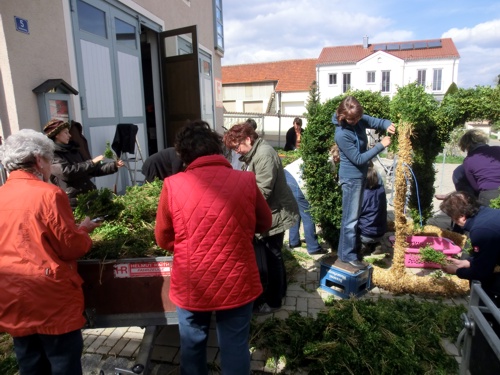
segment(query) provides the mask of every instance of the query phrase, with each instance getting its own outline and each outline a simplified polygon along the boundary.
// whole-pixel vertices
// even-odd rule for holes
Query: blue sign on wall
[[[28,21],[19,17],[15,16],[14,15],[16,27],[16,30],[24,33],[29,34],[29,30]]]

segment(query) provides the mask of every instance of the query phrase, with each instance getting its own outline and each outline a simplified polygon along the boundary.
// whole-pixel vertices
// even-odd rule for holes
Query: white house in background
[[[302,116],[306,111],[305,106],[307,102],[311,85],[316,78],[315,72],[317,59],[302,59],[250,64],[235,65],[222,67],[222,88],[223,104],[225,112],[269,114],[277,114],[279,110],[281,115]]]
[[[457,81],[460,56],[451,38],[370,44],[368,42],[368,37],[364,37],[362,45],[327,47],[323,49],[317,61],[317,79],[321,101],[325,101],[344,93],[349,89],[379,91],[384,95],[392,96],[396,93],[397,88],[416,81],[425,87],[427,92],[433,94],[436,99],[440,101],[451,84]]]

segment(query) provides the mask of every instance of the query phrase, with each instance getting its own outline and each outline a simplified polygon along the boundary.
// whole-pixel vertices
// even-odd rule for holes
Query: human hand
[[[384,148],[388,147],[391,143],[391,141],[392,141],[390,136],[386,136],[382,138],[380,143],[384,146]]]
[[[102,155],[100,155],[98,156],[93,159],[92,160],[93,163],[96,164],[100,163],[104,158],[104,156]]]
[[[85,217],[84,221],[79,224],[79,229],[86,231],[88,233],[92,232],[95,228],[100,226],[101,224],[101,222],[93,222],[88,216],[86,217]]]
[[[124,165],[125,167],[125,163],[121,160],[119,158],[116,162],[116,166],[119,168],[123,167]]]
[[[442,266],[442,270],[447,273],[452,274],[456,274],[457,269],[462,268],[469,268],[471,263],[467,260],[452,259],[454,258],[450,259],[449,260],[449,264]]]
[[[390,134],[395,134],[396,129],[394,123],[391,123],[391,124],[387,129],[386,131]]]

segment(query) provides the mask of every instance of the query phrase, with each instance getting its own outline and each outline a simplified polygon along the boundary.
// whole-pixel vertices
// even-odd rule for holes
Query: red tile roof
[[[405,60],[427,59],[448,58],[459,58],[460,56],[451,38],[442,38],[442,39],[395,42],[369,44],[366,50],[362,45],[358,45],[331,47],[324,47],[317,61],[318,65],[344,64],[355,63],[363,59],[376,52],[373,47],[386,44],[390,45],[394,45],[398,44],[405,45],[409,44],[433,42],[441,41],[441,47],[431,48],[419,48],[404,50],[385,50],[384,52]]]
[[[291,60],[261,63],[226,66],[222,66],[222,84],[229,84],[265,82],[277,82],[275,91],[280,92],[309,91],[311,84],[316,78],[316,67],[317,59],[303,59],[301,60]]]

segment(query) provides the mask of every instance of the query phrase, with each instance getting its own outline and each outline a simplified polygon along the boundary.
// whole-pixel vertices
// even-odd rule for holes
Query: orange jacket
[[[46,183],[29,173],[21,171],[12,171],[5,185],[0,188],[0,331],[4,331],[15,337],[36,334],[61,334],[82,328],[85,322],[83,315],[84,303],[81,286],[82,280],[78,274],[76,260],[85,254],[91,247],[92,243],[88,234],[77,227],[65,192],[56,186]]]

